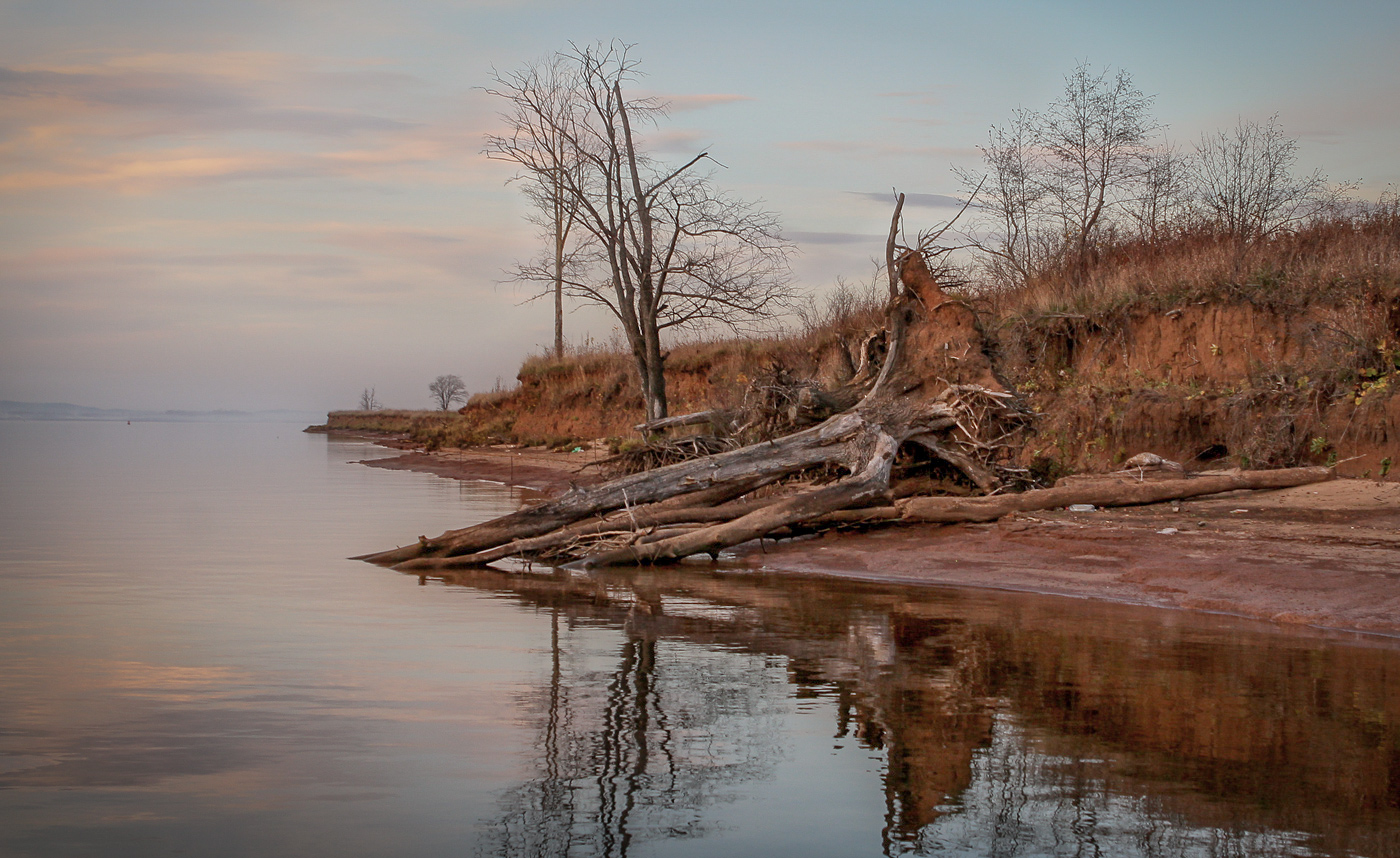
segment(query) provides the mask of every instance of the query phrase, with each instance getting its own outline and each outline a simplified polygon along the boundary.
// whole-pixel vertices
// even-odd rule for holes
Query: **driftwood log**
[[[1145,479],[1132,472],[1072,481],[1052,488],[979,498],[915,497],[897,501],[901,521],[943,523],[992,521],[1015,512],[1027,512],[1083,504],[1108,507],[1148,504],[1245,489],[1250,490],[1285,488],[1328,480],[1334,477],[1333,470],[1322,466],[1269,470],[1217,472],[1163,479]]]
[[[920,250],[907,250],[891,260],[892,281],[901,287],[890,302],[883,330],[867,337],[858,373],[845,387],[830,392],[830,400],[856,404],[815,424],[779,438],[622,477],[566,494],[487,522],[358,558],[402,569],[429,570],[483,565],[510,557],[575,560],[586,566],[673,562],[698,553],[716,556],[722,549],[769,535],[790,535],[830,526],[889,521],[930,522],[989,521],[1013,512],[1087,503],[1102,506],[1145,503],[1246,488],[1275,488],[1328,478],[1329,470],[1317,468],[1225,473],[1160,480],[1145,478],[1143,469],[1039,490],[1005,494],[997,458],[1013,446],[1026,413],[994,373],[971,309],[939,288]],[[986,497],[900,497],[890,484],[896,456],[916,451],[964,478]],[[645,425],[648,431],[727,418],[710,412]],[[834,480],[791,481],[818,471],[839,474]]]

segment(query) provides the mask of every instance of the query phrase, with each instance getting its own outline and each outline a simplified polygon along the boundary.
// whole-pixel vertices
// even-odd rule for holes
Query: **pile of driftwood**
[[[1070,478],[1053,488],[1011,492],[1018,473],[1006,464],[1029,415],[994,375],[972,310],[938,287],[920,251],[907,251],[892,263],[892,296],[884,327],[862,344],[859,370],[842,388],[811,394],[792,404],[791,423],[799,423],[805,407],[814,420],[840,403],[844,407],[813,424],[780,437],[631,474],[583,488],[487,522],[358,559],[406,569],[429,570],[482,565],[512,557],[595,566],[674,562],[693,555],[717,556],[722,549],[763,537],[789,536],[831,527],[891,522],[972,522],[993,520],[1009,513],[1084,504],[1103,506],[1149,503],[1240,489],[1281,488],[1330,478],[1325,467],[1187,475],[1154,457],[1146,457],[1124,472],[1096,478]],[[896,459],[934,462],[982,496],[919,496],[936,481],[896,478]]]

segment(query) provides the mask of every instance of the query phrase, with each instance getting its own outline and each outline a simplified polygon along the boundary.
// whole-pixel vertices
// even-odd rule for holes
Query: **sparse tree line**
[[[628,95],[640,72],[628,46],[618,43],[571,48],[495,77],[490,93],[503,101],[504,133],[487,136],[485,153],[520,167],[514,179],[529,199],[545,246],[541,256],[516,265],[514,279],[538,285],[554,302],[554,356],[564,357],[564,298],[608,307],[634,359],[649,421],[667,416],[663,334],[673,329],[719,324],[738,330],[748,321],[784,314],[795,308],[785,259],[793,247],[782,238],[777,216],[716,187],[709,153],[700,152],[678,164],[665,163],[646,152],[644,134],[667,116],[664,102]],[[1262,122],[1241,118],[1234,128],[1203,136],[1192,145],[1170,142],[1152,112],[1154,98],[1136,87],[1127,71],[1096,69],[1082,62],[1066,76],[1064,92],[1042,111],[1017,109],[1007,123],[990,128],[980,169],[955,169],[972,214],[962,226],[972,261],[968,271],[984,289],[1018,288],[1043,273],[1081,283],[1104,246],[1127,241],[1157,243],[1193,230],[1208,230],[1244,243],[1265,240],[1341,210],[1355,184],[1332,184],[1321,172],[1296,173],[1298,142],[1285,134],[1276,116]]]
[[[956,170],[979,216],[968,231],[970,243],[978,252],[977,268],[991,287],[1014,288],[1046,270],[1076,276],[1092,263],[1097,249],[1105,243],[1128,240],[1154,242],[1191,230],[1211,230],[1242,242],[1262,241],[1341,209],[1355,183],[1332,184],[1320,171],[1300,175],[1295,171],[1298,143],[1285,134],[1276,115],[1262,122],[1241,118],[1234,128],[1202,136],[1196,143],[1185,146],[1169,141],[1151,111],[1154,98],[1138,90],[1125,70],[1100,72],[1083,62],[1067,75],[1064,92],[1043,111],[1018,109],[1005,124],[992,127],[982,150],[984,165],[980,170]]]

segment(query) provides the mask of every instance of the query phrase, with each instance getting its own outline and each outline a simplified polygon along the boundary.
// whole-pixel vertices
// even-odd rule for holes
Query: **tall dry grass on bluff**
[[[1361,295],[1388,296],[1400,292],[1400,206],[1393,197],[1363,211],[1320,218],[1296,230],[1251,242],[1216,227],[1188,226],[1156,239],[1107,240],[1095,248],[1086,260],[1068,259],[1034,272],[1021,287],[998,289],[973,285],[973,292],[985,300],[990,316],[1000,318],[1069,314],[1093,318],[1132,308],[1167,310],[1192,302],[1252,303],[1281,309],[1347,301]]]

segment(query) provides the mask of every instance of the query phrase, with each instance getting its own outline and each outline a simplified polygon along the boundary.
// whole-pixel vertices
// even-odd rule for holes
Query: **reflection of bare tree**
[[[559,608],[551,616],[551,673],[540,700],[537,775],[502,797],[502,815],[488,831],[481,853],[505,856],[627,856],[641,840],[695,836],[703,832],[701,810],[708,805],[729,798],[732,786],[766,776],[776,761],[781,734],[774,728],[771,709],[781,697],[782,673],[754,654],[709,651],[675,643],[659,644],[648,612],[639,612],[626,626],[614,669],[607,672],[592,670],[561,636]]]
[[[507,794],[488,852],[505,855],[625,855],[644,841],[704,834],[702,811],[771,775],[782,735],[776,711],[786,698],[826,701],[837,741],[876,751],[883,757],[884,818],[870,820],[870,848],[896,854],[1199,856],[1361,855],[1400,858],[1400,661],[1385,647],[1341,647],[1281,635],[1204,632],[1174,621],[1151,627],[1140,614],[1085,622],[1074,615],[1021,606],[1010,620],[994,606],[811,584],[785,587],[671,572],[603,582],[510,581],[510,590],[553,611],[552,669],[537,696],[540,743],[536,777]]]

